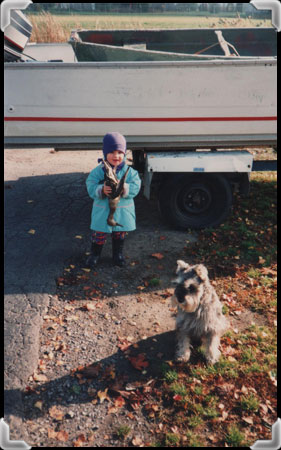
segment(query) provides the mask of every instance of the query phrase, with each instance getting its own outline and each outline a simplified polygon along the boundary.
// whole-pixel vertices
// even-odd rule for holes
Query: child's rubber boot
[[[89,257],[88,258],[86,263],[89,268],[93,268],[96,267],[100,259],[101,254],[103,246],[95,243],[92,243],[91,246],[91,253]]]
[[[122,267],[125,265],[125,260],[123,254],[124,239],[112,239],[112,251],[113,261],[113,265],[116,265]]]

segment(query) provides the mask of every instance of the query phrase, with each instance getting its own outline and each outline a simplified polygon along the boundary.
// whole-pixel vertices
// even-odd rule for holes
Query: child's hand
[[[104,183],[103,189],[103,193],[107,196],[109,196],[111,194],[112,190],[112,188]]]

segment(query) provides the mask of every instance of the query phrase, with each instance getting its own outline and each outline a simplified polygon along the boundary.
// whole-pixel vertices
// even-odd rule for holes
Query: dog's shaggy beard
[[[177,302],[178,307],[187,313],[191,313],[195,311],[198,307],[200,303],[202,297],[204,293],[204,289],[202,285],[196,284],[187,285],[186,283],[177,285],[175,291],[175,295]]]
[[[202,335],[207,335],[210,333],[215,333],[219,335],[226,329],[226,321],[221,311],[220,305],[215,305],[215,299],[210,303],[204,300],[209,297],[209,293],[204,292],[204,287],[200,285],[200,290],[202,293],[199,300],[193,297],[190,300],[190,297],[185,298],[184,303],[179,303],[175,294],[172,300],[174,306],[177,306],[178,310],[176,319],[177,327],[183,330],[195,340],[201,340]]]

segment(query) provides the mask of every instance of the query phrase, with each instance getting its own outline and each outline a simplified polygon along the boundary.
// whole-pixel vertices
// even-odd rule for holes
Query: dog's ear
[[[177,274],[180,270],[184,270],[189,268],[190,267],[189,264],[186,263],[182,260],[177,260],[177,267],[176,272]]]
[[[203,281],[205,281],[208,277],[208,271],[206,267],[202,264],[198,264],[194,266],[194,269],[199,278]]]

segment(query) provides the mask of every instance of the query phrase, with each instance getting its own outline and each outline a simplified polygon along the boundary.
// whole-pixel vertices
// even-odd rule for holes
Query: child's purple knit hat
[[[112,132],[106,134],[103,139],[103,150],[104,158],[106,159],[107,154],[112,152],[116,150],[123,152],[125,155],[126,151],[126,141],[125,137],[118,132]]]

